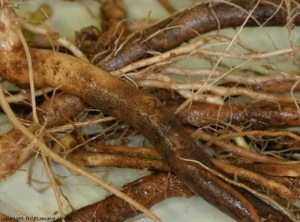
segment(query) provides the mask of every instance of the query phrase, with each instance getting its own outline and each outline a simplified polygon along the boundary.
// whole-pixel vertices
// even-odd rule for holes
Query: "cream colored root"
[[[215,95],[203,94],[199,94],[195,96],[194,95],[193,101],[198,102],[204,102],[218,105],[222,105],[224,104],[224,100],[221,96]],[[192,91],[188,90],[176,90],[180,95],[186,99],[189,99],[194,93]]]

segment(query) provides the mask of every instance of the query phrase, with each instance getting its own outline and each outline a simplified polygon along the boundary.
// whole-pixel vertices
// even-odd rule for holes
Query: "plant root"
[[[193,104],[183,109],[176,113],[176,116],[181,123],[186,124],[191,124],[200,127],[212,124],[217,125],[222,125],[221,121],[237,126],[249,129],[264,129],[281,128],[296,127],[300,125],[300,115],[294,103],[290,103],[260,102],[245,104],[237,103],[218,105],[215,104],[199,103],[194,102]],[[177,110],[177,106],[173,104],[167,107],[173,110]]]
[[[160,173],[155,173],[151,175],[140,179],[124,186],[121,191],[125,193],[148,208],[161,201],[168,198],[173,197],[185,196],[186,197],[193,197],[195,194],[176,176],[172,174]],[[109,222],[113,221],[115,222],[119,222],[123,221],[140,213],[132,208],[129,204],[114,195],[112,195],[99,202],[74,211],[66,216],[72,218],[72,222],[82,222],[87,221],[94,222],[98,221]]]
[[[76,165],[81,166],[89,167],[102,166],[116,167],[123,168],[133,168],[143,170],[147,170],[154,171],[152,170],[161,171],[169,171],[169,166],[163,161],[159,159],[152,159],[143,157],[133,156],[128,156],[115,154],[101,153],[97,153],[79,150],[75,150],[71,155],[71,159]]]
[[[13,129],[4,136],[0,138],[0,154],[4,161],[1,161],[0,168],[0,180],[4,180],[18,170],[21,165],[34,156],[36,152],[33,148],[30,141],[24,137],[22,133],[17,129]],[[47,124],[46,127],[48,128],[56,126],[62,125],[70,120],[74,116],[81,112],[87,105],[81,101],[79,98],[65,94],[61,94],[54,97],[56,98],[54,102],[50,100],[45,100],[38,108],[38,117],[40,124]],[[36,125],[31,125],[28,129],[33,132],[40,128]],[[27,117],[27,121],[32,121],[32,114]]]
[[[192,158],[197,160],[209,167],[214,168],[204,152],[198,150],[196,144],[176,119],[174,115],[161,104],[157,99],[150,95],[137,90],[132,86],[125,82],[112,76],[104,71],[85,62],[68,55],[53,52],[45,50],[31,49],[30,51],[33,61],[33,70],[35,86],[38,88],[49,86],[54,88],[58,88],[66,93],[70,93],[82,99],[92,106],[99,109],[103,112],[120,119],[132,126],[146,137],[158,151],[163,158],[168,164],[173,172],[198,194],[203,196],[207,200],[236,219],[243,218],[249,221],[252,220],[252,215],[239,199],[241,195],[237,195],[236,191],[224,182],[206,170],[199,168],[196,164],[187,162],[178,158]],[[13,50],[1,51],[0,72],[3,77],[16,84],[25,88],[29,86],[27,78],[27,62],[24,61],[25,55],[23,49],[15,47]],[[273,215],[276,221],[289,221],[286,217],[274,209],[267,215]],[[255,208],[262,219],[268,216],[258,208]],[[0,32],[0,40],[7,38],[4,33]],[[5,26],[5,30],[11,31],[11,26]],[[93,181],[95,181],[95,177],[85,175]],[[64,165],[71,167],[67,161],[64,161]],[[75,172],[83,172],[78,167]],[[61,163],[64,160],[56,157]],[[98,183],[103,185],[107,190],[108,188],[97,180]],[[47,152],[46,146],[42,151]],[[33,140],[36,138],[29,136]],[[220,200],[220,196],[225,197]]]
[[[70,155],[71,160],[78,166],[87,167],[103,166],[125,168],[132,168],[144,170],[156,171],[169,172],[170,169],[168,165],[162,160],[161,156],[157,153],[156,149],[140,147],[141,148],[134,148],[123,146],[112,145],[108,145],[92,142],[87,142],[86,147],[74,150]],[[69,147],[70,150],[74,147]]]
[[[249,180],[254,183],[259,184],[263,186],[269,190],[270,192],[274,192],[281,196],[293,201],[294,200],[299,200],[300,194],[296,191],[291,190],[282,184],[276,182],[276,181],[269,179],[263,177],[263,176],[245,169],[243,168],[237,167],[218,160],[216,159],[212,159],[213,164],[228,174],[232,175],[235,178],[243,178]]]
[[[83,169],[79,168],[51,151],[43,142],[32,133],[23,125],[19,121],[11,109],[5,98],[3,91],[2,85],[0,85],[0,103],[4,111],[7,115],[13,125],[32,142],[35,146],[39,148],[43,155],[50,157],[53,160],[61,164],[70,170],[96,183],[100,186],[109,191],[113,193],[117,196],[125,200],[134,207],[147,215],[147,216],[155,221],[159,222],[162,221],[158,218],[146,208],[135,201],[131,198],[125,194],[114,188],[108,184],[92,175],[91,173]]]
[[[211,2],[200,3],[192,7],[176,13],[162,21],[133,35],[130,39],[126,40],[126,44],[121,46],[116,55],[108,57],[99,63],[99,67],[105,70],[110,71],[116,70],[137,60],[142,59],[150,55],[150,52],[163,52],[172,49],[193,38],[205,33],[219,28],[234,27],[242,25],[250,12],[253,8],[256,2],[254,1],[250,3],[242,0],[235,0],[230,3],[226,2],[209,3]],[[273,0],[260,2],[253,12],[250,18],[247,22],[246,26],[257,26],[263,24],[269,26],[284,26],[288,22],[292,22],[298,26],[300,23],[300,17],[296,9],[291,16],[294,21],[286,21],[287,13],[285,9],[278,6],[281,1]]]
[[[103,113],[111,115],[124,121],[132,126],[144,135],[158,151],[173,172],[181,178],[189,187],[222,210],[236,219],[246,221],[258,220],[269,221],[291,221],[286,216],[284,211],[280,212],[241,189],[228,185],[226,179],[217,177],[212,171],[216,169],[209,159],[208,155],[203,150],[199,150],[194,141],[176,119],[171,111],[166,109],[157,99],[144,92],[139,91],[129,84],[112,76],[104,71],[70,56],[44,50],[31,49],[30,53],[33,59],[33,75],[36,88],[50,87],[56,88],[79,97],[95,108],[100,109]],[[266,2],[260,2],[251,17],[247,14],[253,8],[253,4],[246,4],[242,1],[232,1],[238,3],[240,7],[235,6],[231,3],[200,4],[187,10],[178,13],[168,19],[138,33],[131,38],[126,39],[124,43],[99,64],[109,70],[116,69],[137,59],[145,57],[158,51],[164,51],[179,45],[200,33],[222,27],[236,26],[244,23],[245,18],[250,17],[247,25],[256,25],[263,22],[269,25],[286,25],[287,12],[277,5],[278,1]],[[4,77],[22,87],[29,88],[27,77],[28,64],[24,60],[25,54],[13,35],[11,41],[5,45],[1,45],[0,58],[0,74]],[[1,28],[0,41],[6,41],[7,34],[14,34],[16,23],[0,15]],[[48,155],[53,155],[46,147],[21,125],[20,129],[32,140]],[[281,162],[279,158],[271,157],[263,158],[261,154],[256,156],[248,152],[248,158],[254,160],[257,156],[261,162]],[[199,25],[188,19],[192,14],[199,16],[197,13],[203,14]],[[54,154],[53,159],[71,168],[74,166]],[[233,150],[239,154],[246,151],[237,145]],[[295,25],[300,22],[295,9],[294,14],[288,14],[294,16]],[[216,140],[215,144],[221,147],[226,145],[225,141]],[[212,136],[199,131],[199,134],[210,140]],[[102,184],[89,174],[85,174],[93,181]],[[83,175],[85,171],[78,168],[74,171]],[[201,167],[197,164],[186,159],[194,159],[200,163]],[[229,18],[230,13],[234,13],[233,19]],[[187,91],[181,91],[181,94],[190,93]],[[200,27],[189,26],[193,23]],[[172,38],[179,41],[168,41]],[[114,43],[117,47],[119,39]],[[127,59],[128,52],[135,52],[130,54]],[[135,40],[133,46],[131,40]],[[227,147],[233,147],[230,143]],[[170,26],[166,21],[171,22]]]

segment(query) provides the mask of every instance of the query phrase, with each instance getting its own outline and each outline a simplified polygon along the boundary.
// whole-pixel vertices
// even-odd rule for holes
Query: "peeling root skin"
[[[92,106],[106,113],[122,120],[126,122],[141,132],[156,148],[160,154],[169,165],[172,171],[188,185],[193,191],[202,196],[208,201],[237,220],[243,219],[246,221],[252,221],[252,217],[242,201],[236,196],[236,191],[228,185],[207,171],[194,164],[180,160],[179,157],[187,159],[194,159],[201,162],[210,168],[214,168],[204,152],[198,149],[196,144],[183,127],[177,120],[172,112],[168,110],[154,97],[138,90],[132,86],[102,70],[85,62],[79,60],[71,56],[50,51],[44,50],[31,49],[35,85],[37,88],[49,86],[55,88],[59,87],[63,91],[79,97]],[[1,76],[18,85],[25,87],[29,87],[29,81],[27,75],[27,63],[25,59],[24,51],[21,49],[11,51],[8,56],[0,52],[0,70]],[[274,215],[277,221],[290,221],[285,216],[269,207],[270,211],[268,213]],[[259,216],[263,218],[269,217],[263,212],[258,212]]]

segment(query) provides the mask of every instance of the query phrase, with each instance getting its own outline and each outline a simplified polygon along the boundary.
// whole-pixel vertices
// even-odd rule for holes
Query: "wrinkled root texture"
[[[213,168],[205,153],[198,150],[196,144],[176,119],[173,113],[165,108],[157,99],[148,94],[142,92],[130,85],[104,71],[85,62],[83,62],[71,56],[50,51],[31,49],[31,54],[33,62],[34,79],[36,87],[44,87],[49,86],[55,88],[59,87],[63,91],[79,97],[92,106],[106,113],[118,118],[131,125],[142,133],[156,148],[160,154],[169,165],[172,171],[187,184],[190,188],[210,202],[233,217],[239,220],[247,218],[247,221],[251,221],[253,216],[249,212],[249,206],[246,200],[240,200],[241,198],[235,190],[212,174],[197,165],[180,160],[179,157],[198,160],[207,166]],[[0,70],[1,76],[18,85],[25,87],[29,86],[27,75],[27,61],[23,49],[16,49],[7,54],[1,53]],[[281,217],[285,221],[290,221],[277,211],[273,210],[268,213],[276,216],[279,222]],[[261,211],[259,207],[255,209],[261,218],[267,218],[266,211]],[[257,204],[255,201],[251,204]]]

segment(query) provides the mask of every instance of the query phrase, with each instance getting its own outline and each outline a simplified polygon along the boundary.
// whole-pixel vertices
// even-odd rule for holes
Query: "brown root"
[[[277,193],[277,194],[290,200],[299,200],[300,195],[298,192],[290,190],[285,186],[273,180],[264,178],[263,176],[245,169],[234,166],[218,160],[214,159],[212,159],[213,164],[217,166],[217,167],[221,169],[228,174],[232,175],[237,181],[240,177],[245,179],[247,179],[254,183],[261,185],[268,189],[269,189],[269,191]]]
[[[110,71],[115,70],[135,61],[147,57],[152,51],[163,52],[172,49],[189,40],[199,35],[219,28],[234,27],[242,25],[255,4],[240,0],[236,0],[231,4],[227,2],[222,2],[214,3],[211,8],[211,3],[200,3],[191,8],[178,12],[166,19],[142,31],[137,33],[125,42],[128,42],[120,48],[116,56],[111,56],[99,63],[99,66],[105,70]],[[262,2],[256,7],[247,23],[248,26],[256,26],[260,24],[282,26],[286,24],[287,14],[285,8],[278,8],[278,1],[274,1]],[[300,17],[295,14],[298,12],[294,12],[293,20],[294,24],[299,24],[300,20]]]
[[[35,87],[41,87],[50,86],[72,94],[81,98],[93,107],[97,108],[106,113],[116,117],[128,123],[143,134],[155,147],[170,167],[172,171],[198,194],[203,196],[207,200],[216,204],[221,209],[228,213],[235,218],[247,218],[251,220],[252,216],[246,207],[237,209],[236,206],[243,206],[235,190],[231,188],[222,181],[203,169],[198,169],[195,165],[179,159],[178,157],[195,159],[210,167],[213,167],[205,153],[198,150],[195,143],[176,119],[174,115],[163,106],[158,100],[151,96],[138,90],[119,79],[113,77],[104,71],[89,64],[67,55],[44,50],[31,49],[30,53],[34,62],[33,66]],[[16,49],[7,54],[1,52],[0,72],[2,76],[20,86],[28,87],[29,83],[27,79],[23,77],[27,75],[27,64],[24,60],[24,53],[22,49]],[[220,195],[226,196],[226,198],[219,200]],[[240,204],[235,205],[229,204],[236,201]],[[276,215],[279,213],[274,210],[271,214]],[[285,217],[277,216],[282,219]]]
[[[151,175],[128,184],[121,189],[121,191],[127,194],[131,197],[145,206],[149,208],[155,204],[163,200],[171,197],[175,197],[182,196],[191,197],[195,195],[178,177],[172,174],[160,173],[155,173]],[[72,218],[72,222],[95,221],[108,221],[106,222],[115,221],[113,222],[123,221],[140,213],[141,212],[136,211],[127,203],[116,196],[112,195],[99,202],[85,207],[75,211],[66,216]]]
[[[16,129],[12,129],[9,133],[4,136],[0,138],[0,151],[1,157],[7,161],[2,161],[0,165],[0,180],[5,180],[9,176],[19,169],[19,167],[32,157],[34,156],[37,151],[33,149],[30,141],[24,137],[22,133]],[[38,107],[38,116],[40,124],[47,124],[46,127],[50,127],[57,126],[61,125],[70,121],[72,117],[76,115],[82,111],[87,105],[81,101],[76,97],[69,95],[65,94],[61,94],[56,96],[54,101],[50,100],[45,100],[43,104]],[[34,132],[40,127],[36,125],[32,125],[28,129]],[[28,121],[32,121],[32,117],[30,114],[27,119]]]
[[[52,87],[80,98],[91,106],[117,118],[129,124],[144,135],[158,151],[173,172],[192,189],[197,193],[237,220],[250,221],[289,221],[294,219],[288,215],[286,210],[277,211],[266,203],[256,198],[257,192],[246,191],[236,186],[233,180],[230,186],[226,177],[220,175],[220,170],[212,164],[208,155],[204,150],[200,150],[194,141],[175,117],[158,99],[137,89],[121,79],[114,78],[108,73],[96,67],[67,55],[45,50],[31,49],[30,53],[33,59],[33,76],[36,88]],[[292,14],[280,6],[276,5],[277,1],[259,3],[254,11],[254,3],[249,4],[242,1],[235,1],[231,3],[220,2],[212,4],[200,4],[187,10],[182,11],[163,21],[134,35],[119,46],[119,37],[114,44],[114,51],[99,64],[107,70],[114,70],[124,65],[156,53],[155,51],[163,51],[168,50],[179,45],[200,33],[222,27],[228,27],[242,25],[248,17],[247,25],[256,25],[263,22],[269,25],[286,25],[286,18],[294,17],[295,24],[299,23],[298,11],[294,10]],[[0,49],[0,72],[2,76],[22,87],[29,88],[29,82],[27,77],[28,65],[24,59],[26,54],[13,37],[11,42]],[[228,153],[234,153],[237,160],[242,160],[246,162],[277,163],[289,163],[286,159],[272,157],[246,150],[241,146],[229,143],[229,135],[223,135],[227,140],[215,139],[212,134],[198,130],[198,134],[194,136],[217,146],[216,150],[222,148],[226,148]],[[245,87],[230,89],[205,83],[208,92],[204,96],[205,101],[216,101],[223,104],[223,96],[249,95],[250,98],[272,100],[279,102],[290,101],[296,101],[297,97],[292,94],[299,81],[297,79],[291,90],[292,97],[287,96],[283,97],[256,92]],[[236,125],[243,125],[253,117],[266,124],[269,117],[278,117],[279,121],[274,121],[274,127],[289,123],[299,125],[298,122],[282,116],[286,113],[291,114],[298,118],[295,107],[299,105],[295,102],[293,109],[288,105],[283,104],[283,113],[280,105],[272,108],[268,116],[261,117],[259,113],[252,114],[253,110]],[[26,146],[31,142],[40,146],[41,151],[60,163],[64,163],[69,169],[74,169],[74,165],[55,155],[40,140],[47,119],[42,127],[36,124],[30,128],[31,132],[17,121],[15,125],[30,139],[21,146]],[[5,41],[6,35],[11,33],[16,24],[0,15],[1,26],[0,41]],[[169,79],[155,74],[136,81],[139,86],[157,86],[161,83],[157,79],[162,78]],[[193,84],[183,87],[191,87],[183,89],[170,82],[166,88],[175,89],[182,95],[190,98],[194,91],[200,89],[203,85],[195,89]],[[213,115],[214,124],[221,122],[232,125],[232,107],[228,106],[224,116]],[[101,182],[79,167],[73,170],[81,175],[85,173],[89,179],[101,185]],[[5,111],[10,112],[4,100],[4,94],[1,102]],[[237,108],[236,113],[244,113],[246,108]],[[167,57],[177,56],[171,53],[161,55]],[[248,132],[237,132],[238,137]],[[40,130],[37,137],[31,133]],[[232,56],[221,52],[221,56]],[[129,203],[137,205],[129,198]],[[191,119],[187,118],[186,123],[190,123]],[[137,66],[137,71],[144,66]],[[122,193],[115,192],[123,198]],[[240,6],[232,5],[239,2]],[[153,68],[149,66],[144,71]],[[184,111],[190,112],[191,108]],[[288,198],[293,194],[289,193]],[[202,125],[197,123],[193,125]]]
[[[200,127],[212,124],[219,125],[223,125],[218,121],[223,121],[227,123],[249,129],[257,129],[280,128],[296,127],[300,125],[300,115],[294,103],[280,103],[280,104],[273,102],[258,102],[256,103],[243,104],[237,103],[220,105],[201,103],[193,103],[191,106],[187,107],[176,114],[177,118],[184,124],[191,124]],[[175,111],[178,106],[173,105],[169,107]]]
[[[124,168],[133,168],[138,169],[145,170],[169,171],[169,167],[163,160],[146,157],[125,155],[123,154],[104,153],[88,152],[90,151],[80,150],[79,149],[71,153],[71,159],[76,165],[81,166],[89,167],[102,166],[106,166]]]

